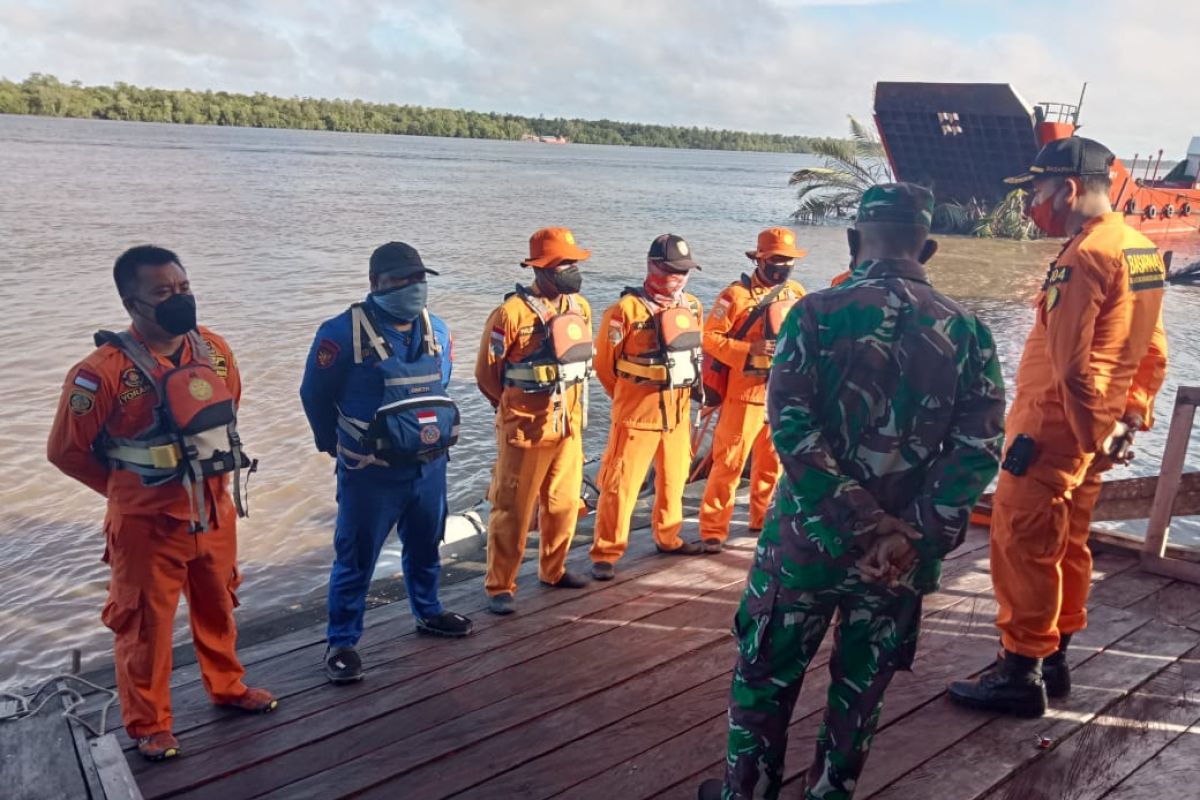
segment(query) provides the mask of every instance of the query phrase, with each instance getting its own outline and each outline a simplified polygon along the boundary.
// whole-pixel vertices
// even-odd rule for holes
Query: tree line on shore
[[[225,92],[157,89],[117,82],[110,86],[84,86],[78,81],[64,83],[53,76],[36,72],[21,82],[0,78],[0,113],[149,122],[374,133],[465,138],[517,140],[525,136],[563,136],[575,143],[698,149],[809,153],[816,144],[829,139],[704,128],[655,125],[599,120],[529,118],[517,115],[336,99],[286,98],[260,93],[251,95]]]

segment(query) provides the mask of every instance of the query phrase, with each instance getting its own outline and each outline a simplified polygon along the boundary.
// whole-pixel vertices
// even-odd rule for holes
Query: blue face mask
[[[427,283],[422,281],[404,286],[382,291],[372,292],[370,296],[374,303],[385,315],[398,322],[409,322],[416,319],[427,304]]]

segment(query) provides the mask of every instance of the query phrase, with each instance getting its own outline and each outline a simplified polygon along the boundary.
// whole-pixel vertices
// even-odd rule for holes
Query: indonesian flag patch
[[[96,392],[100,388],[101,380],[99,376],[85,369],[80,369],[76,374],[72,384],[91,392]]]
[[[417,412],[417,423],[422,426],[429,425],[437,425],[437,414],[433,411],[424,410]]]

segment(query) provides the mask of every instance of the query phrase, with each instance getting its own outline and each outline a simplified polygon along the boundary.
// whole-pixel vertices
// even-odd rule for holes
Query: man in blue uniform
[[[402,564],[409,601],[419,633],[463,637],[473,631],[470,619],[444,610],[438,600],[439,546],[444,536],[448,450],[457,438],[459,412],[447,393],[451,373],[452,343],[447,325],[426,310],[427,275],[438,275],[425,267],[417,251],[405,243],[391,242],[376,249],[370,258],[368,299],[320,325],[309,354],[300,393],[319,450],[337,458],[338,512],[334,541],[335,558],[329,582],[326,675],[332,683],[348,683],[363,678],[362,664],[355,647],[362,633],[366,594],[384,541],[394,525],[403,546]]]

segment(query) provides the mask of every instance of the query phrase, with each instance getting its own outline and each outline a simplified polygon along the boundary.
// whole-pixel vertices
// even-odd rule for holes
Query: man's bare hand
[[[916,561],[917,555],[909,537],[903,533],[891,533],[876,538],[869,547],[867,552],[857,565],[866,580],[872,583],[883,583],[892,588],[898,586],[899,578],[909,571]]]
[[[755,356],[767,355],[772,357],[775,353],[776,347],[776,341],[773,339],[760,339],[751,343],[749,350],[750,355]]]
[[[921,539],[922,535],[914,528],[903,520],[885,513],[875,527],[875,534],[878,538],[892,534],[901,534],[908,539],[913,541]]]

